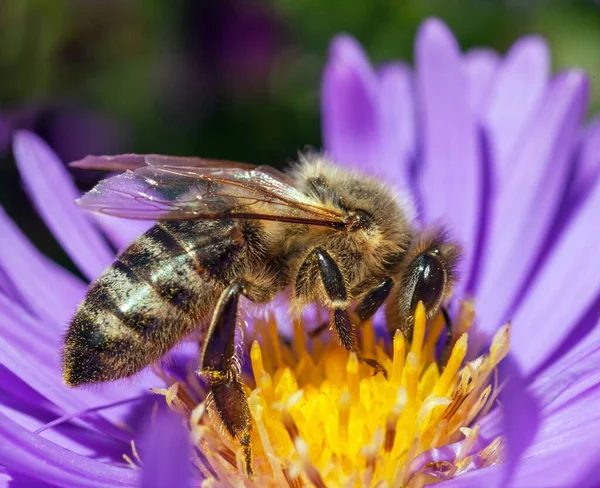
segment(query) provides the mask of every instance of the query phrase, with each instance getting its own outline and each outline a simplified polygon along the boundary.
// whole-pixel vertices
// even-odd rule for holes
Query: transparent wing
[[[145,164],[134,169],[101,181],[78,201],[79,205],[89,210],[119,217],[154,220],[181,220],[239,218],[282,221],[343,228],[345,221],[343,212],[324,207],[309,198],[291,185],[287,175],[267,166],[245,168],[240,166],[220,165],[198,165],[172,164],[169,156],[155,164],[148,164],[148,156],[144,156]],[[132,158],[132,164],[139,164],[141,160]]]
[[[70,167],[116,172],[120,172],[128,170],[134,170],[146,166],[154,166],[158,167],[169,166],[204,167],[212,167],[248,169],[256,168],[256,166],[248,163],[220,160],[216,160],[194,157],[187,157],[169,156],[154,154],[143,155],[130,153],[118,155],[87,156],[80,160],[70,163]]]

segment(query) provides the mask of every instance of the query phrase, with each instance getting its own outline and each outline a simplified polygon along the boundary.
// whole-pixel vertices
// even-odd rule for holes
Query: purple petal
[[[542,421],[534,441],[525,454],[514,475],[514,486],[540,487],[553,486],[599,486],[600,474],[597,469],[597,460],[600,453],[597,442],[600,435],[600,341],[577,348],[541,374],[531,386],[530,390],[542,408]],[[448,482],[446,486],[498,486],[504,475],[503,467],[499,466],[469,473]],[[520,407],[521,396],[505,392],[504,399],[511,399],[515,409]],[[492,412],[491,417],[500,418]]]
[[[511,157],[522,131],[534,112],[540,101],[548,83],[550,64],[548,48],[544,40],[538,37],[526,37],[516,42],[509,51],[494,77],[494,84],[484,116],[485,125],[490,135],[496,176],[503,182],[514,166],[515,162]]]
[[[489,244],[483,265],[483,273],[477,301],[482,330],[490,334],[507,318],[508,308],[515,299],[518,292],[537,257],[542,243],[557,211],[568,174],[570,156],[585,106],[587,87],[586,79],[578,72],[569,72],[558,76],[551,84],[539,109],[528,125],[514,154],[513,170],[498,196],[497,204],[493,211],[489,235],[487,240]],[[531,327],[539,326],[532,323]]]
[[[26,303],[27,308],[41,318],[47,319],[46,329],[55,331],[61,330],[68,319],[73,313],[78,302],[83,298],[85,291],[85,285],[77,278],[39,253],[0,207],[0,266],[14,288]]]
[[[560,487],[596,487],[600,481],[597,468],[600,451],[597,447],[597,438],[587,435],[582,438],[568,439],[565,443],[561,441],[542,453],[523,460],[515,472],[512,486],[516,487],[537,488]],[[498,465],[488,468],[472,471],[448,481],[441,485],[445,488],[464,488],[503,487],[504,466]],[[595,432],[596,437],[599,432]]]
[[[24,429],[0,413],[0,436],[3,440],[0,444],[0,464],[6,467],[10,473],[16,473],[32,477],[43,482],[66,487],[76,486],[85,488],[128,486],[138,487],[138,474],[135,470],[102,463],[72,452]]]
[[[363,50],[355,40],[348,36],[338,36],[331,44],[328,61],[325,67],[321,89],[322,103],[322,118],[324,146],[333,159],[342,164],[367,170],[378,169],[382,153],[380,119],[377,86],[377,78]]]
[[[121,461],[123,453],[129,451],[128,443],[115,440],[88,428],[65,424],[56,428],[47,430],[40,434],[44,438],[49,441],[79,454],[107,461]],[[38,420],[42,418],[49,419],[53,417],[46,411],[34,417],[37,412],[32,412],[28,405],[17,404],[11,408],[0,404],[0,413],[5,415],[14,422],[32,432],[42,427],[47,422]]]
[[[593,192],[569,223],[563,235],[538,276],[532,288],[522,303],[514,318],[512,350],[518,357],[524,371],[528,374],[544,361],[561,343],[600,294],[600,256],[597,251],[600,238],[600,228],[598,224],[598,211],[600,207],[600,183],[597,182]],[[581,258],[581,262],[574,260],[574,256]]]
[[[569,189],[571,204],[575,204],[583,201],[591,189],[594,183],[598,181],[600,174],[600,117],[596,117],[586,129],[581,146],[578,161],[572,183]]]
[[[599,372],[600,368],[600,338],[596,337],[594,341],[579,344],[563,357],[558,360],[538,376],[532,384],[531,388],[543,406],[545,413],[553,413],[565,407],[571,402],[582,401],[585,395],[596,388],[600,382]]]
[[[455,40],[446,26],[438,20],[427,20],[418,32],[416,44],[417,86],[421,112],[420,116],[423,133],[423,165],[420,180],[420,192],[423,199],[424,222],[431,224],[440,221],[447,224],[454,237],[465,247],[464,269],[469,271],[479,222],[481,169],[479,164],[475,120],[468,104],[467,85],[459,50]]]
[[[9,336],[3,330],[3,335],[0,339],[0,361],[6,368],[63,411],[68,412],[74,412],[87,409],[97,396],[81,390],[69,390],[62,384],[59,365],[56,356],[52,359],[51,354],[59,350],[50,344],[46,346],[46,352],[41,346],[32,345],[27,349],[14,347],[13,343],[24,339],[19,339],[16,332]],[[123,433],[109,423],[95,418],[93,422],[97,423],[103,429],[114,434],[118,437]],[[3,321],[4,316],[0,315]],[[25,325],[22,322],[19,326]],[[11,325],[15,323],[14,319]]]
[[[0,467],[0,487],[3,488],[10,488],[12,483],[13,488],[14,486],[14,478],[8,474],[4,473],[4,468]]]
[[[148,373],[137,376],[135,386],[119,383],[103,389],[88,390],[82,389],[69,389],[62,382],[62,367],[60,363],[60,351],[62,347],[61,333],[44,330],[44,323],[31,316],[17,306],[6,301],[4,297],[0,296],[0,363],[19,378],[65,413],[76,413],[94,407],[133,396],[147,389],[148,385],[156,386],[156,380]],[[110,410],[87,417],[83,420],[120,439],[127,434],[107,421],[104,417],[121,422],[124,410]]]
[[[427,451],[421,454],[411,463],[410,472],[410,476],[417,471],[426,472],[430,469],[433,471],[432,475],[435,476],[436,467],[430,468],[428,467],[439,465],[438,463],[454,463],[459,454],[464,447],[466,441],[462,440],[445,446]],[[481,451],[488,445],[490,441],[478,436],[473,445],[468,453],[471,459],[466,467],[467,470],[478,469],[482,466],[483,462]]]
[[[488,49],[473,49],[465,54],[464,58],[464,62],[467,84],[467,90],[469,102],[473,113],[479,115],[485,109],[487,109],[491,90],[496,80],[497,71],[501,61],[499,56],[495,51]]]
[[[16,134],[14,141],[14,153],[22,177],[29,194],[36,208],[50,229],[74,262],[89,279],[94,279],[112,262],[114,255],[100,234],[90,221],[75,204],[75,200],[80,196],[70,178],[67,170],[48,146],[36,135],[25,131],[21,131]]]
[[[526,455],[526,460],[517,474],[517,479],[525,486],[577,486],[573,484],[589,469],[593,462],[597,463],[597,457],[599,453],[597,441],[600,436],[600,388],[597,381],[595,387],[585,395],[580,396],[577,401],[571,402],[559,411],[554,413],[544,420],[536,440]],[[588,486],[598,486],[600,479],[588,479]],[[554,464],[560,464],[560,469],[555,468]]]
[[[500,402],[502,407],[503,431],[506,435],[508,454],[507,464],[504,474],[503,485],[507,485],[508,481],[512,478],[522,456],[534,439],[540,426],[541,410],[540,402],[527,389],[527,383],[519,367],[511,353],[501,364],[499,369],[501,378],[506,379],[506,385],[500,396]]]
[[[12,301],[19,304],[24,307],[26,307],[26,303],[25,301],[12,281],[6,271],[2,268],[2,264],[0,262],[0,295],[3,295]],[[1,260],[2,253],[3,247],[0,247],[0,258]]]
[[[406,65],[399,63],[391,63],[382,67],[378,72],[379,82],[380,109],[383,151],[378,174],[387,182],[399,188],[408,187],[410,166],[414,160],[416,148],[416,128],[414,100],[414,90],[411,70]]]
[[[142,457],[143,467],[141,488],[161,488],[178,487],[185,488],[191,486],[190,442],[188,434],[183,424],[183,419],[166,409],[162,409],[153,424],[147,429],[142,445]]]

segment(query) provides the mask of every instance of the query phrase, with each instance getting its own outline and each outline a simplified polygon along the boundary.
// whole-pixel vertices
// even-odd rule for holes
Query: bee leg
[[[350,317],[346,309],[347,293],[344,281],[339,268],[335,262],[327,252],[321,249],[315,249],[306,259],[317,259],[318,263],[322,282],[324,286],[326,294],[333,305],[332,320],[341,343],[345,348],[356,353],[359,360],[375,369],[375,373],[380,372],[387,376],[386,372],[382,365],[374,359],[364,358],[358,349],[357,344],[356,331],[350,319]]]
[[[313,339],[318,337],[329,328],[330,323],[328,322],[324,322],[318,326],[314,329],[308,332],[309,338]]]
[[[252,454],[250,441],[251,421],[250,413],[244,390],[240,381],[238,369],[235,357],[235,346],[234,342],[239,298],[244,292],[244,285],[234,282],[225,289],[219,299],[212,318],[202,352],[199,373],[205,380],[210,388],[214,407],[228,433],[243,446],[248,475],[252,475]]]
[[[445,307],[441,307],[441,312],[443,315],[445,324],[446,332],[446,338],[445,343],[440,355],[438,362],[438,365],[442,371],[443,370],[447,361],[452,348],[453,339],[453,335],[452,322],[448,312]]]
[[[366,321],[372,317],[385,301],[389,295],[394,285],[394,281],[389,277],[384,277],[381,282],[368,291],[366,295],[362,299],[358,305],[355,312],[361,323]]]

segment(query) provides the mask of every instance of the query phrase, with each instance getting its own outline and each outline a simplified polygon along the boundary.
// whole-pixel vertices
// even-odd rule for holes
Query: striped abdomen
[[[233,221],[186,221],[159,223],[134,242],[92,285],[75,315],[65,338],[64,359],[64,380],[70,385],[108,381],[130,376],[161,357],[186,336],[199,327],[205,327],[220,293],[235,275],[242,273],[248,252],[248,225]]]

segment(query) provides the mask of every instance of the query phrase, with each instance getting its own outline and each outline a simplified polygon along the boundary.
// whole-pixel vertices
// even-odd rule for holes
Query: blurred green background
[[[30,207],[20,187],[10,148],[10,132],[21,127],[35,131],[50,143],[62,158],[69,161],[89,153],[146,152],[203,156],[280,165],[306,146],[320,147],[319,104],[320,77],[330,39],[342,30],[358,37],[375,63],[391,59],[412,60],[414,35],[421,21],[432,14],[446,20],[464,49],[486,45],[503,52],[522,34],[542,33],[550,43],[555,69],[578,66],[589,72],[592,84],[592,111],[600,106],[600,3],[592,0],[536,1],[462,0],[211,0],[0,0],[0,202],[37,245],[64,264],[69,262]],[[97,175],[74,174],[80,187],[88,189]]]

